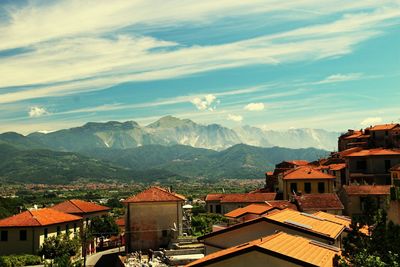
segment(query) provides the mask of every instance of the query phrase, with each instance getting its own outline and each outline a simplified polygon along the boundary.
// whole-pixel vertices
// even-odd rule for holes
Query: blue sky
[[[63,1],[2,1],[0,5],[0,132],[15,131],[26,134],[35,131],[49,131],[81,125],[89,121],[134,120],[144,125],[166,115],[188,118],[203,124],[217,123],[230,127],[253,125],[264,129],[319,128],[338,131],[400,120],[400,1],[346,1],[342,0],[322,1],[311,0],[286,2],[273,0],[253,1],[207,1],[98,0],[94,1],[67,0]]]

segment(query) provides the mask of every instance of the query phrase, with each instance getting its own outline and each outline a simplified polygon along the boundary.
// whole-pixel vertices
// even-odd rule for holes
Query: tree
[[[101,217],[96,217],[92,219],[90,224],[89,231],[91,235],[95,237],[100,238],[100,247],[104,246],[103,245],[103,239],[109,237],[113,235],[118,235],[119,233],[119,228],[117,224],[116,223],[114,218],[110,216],[103,216]]]
[[[383,266],[400,267],[400,244],[398,241],[400,238],[400,226],[395,224],[392,222],[387,223],[387,219],[386,212],[381,209],[377,209],[374,211],[370,210],[368,214],[363,219],[362,217],[354,218],[351,226],[352,230],[343,241],[343,250],[342,257],[337,260],[337,265],[342,267],[351,266],[364,266],[368,267],[379,266],[377,267]],[[365,222],[370,222],[369,226],[371,230],[369,234],[362,233],[359,229],[365,225]]]
[[[70,257],[77,255],[81,247],[79,238],[77,237],[70,239],[68,235],[63,234],[56,236],[51,236],[46,239],[43,244],[39,250],[39,255],[43,256],[47,259],[54,260],[57,266],[70,266],[64,262],[68,261],[70,265]]]

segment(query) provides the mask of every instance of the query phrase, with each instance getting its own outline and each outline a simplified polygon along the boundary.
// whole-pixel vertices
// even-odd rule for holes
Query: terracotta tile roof
[[[275,199],[276,195],[276,193],[247,193],[239,194],[241,193],[237,194],[226,194],[222,196],[220,202],[223,203],[262,203],[266,201],[270,201]]]
[[[261,215],[269,211],[276,209],[281,209],[290,208],[296,210],[297,210],[297,208],[294,204],[289,202],[290,201],[282,200],[279,200],[275,201],[266,201],[265,203],[261,204],[251,204],[245,207],[236,209],[231,211],[231,212],[225,214],[224,216],[232,218],[238,218],[244,215],[248,214],[252,214]]]
[[[346,163],[339,163],[337,164],[332,164],[328,165],[329,170],[336,171],[341,170],[345,168],[346,168]]]
[[[389,195],[390,193],[390,189],[391,185],[344,185],[343,188],[347,195]]]
[[[218,201],[221,203],[263,203],[266,201],[270,201],[275,199],[276,195],[276,193],[264,193],[256,191],[255,192],[247,193],[242,193],[220,194],[208,194],[205,199],[207,201]]]
[[[368,149],[362,150],[348,154],[347,153],[346,157],[357,157],[372,156],[376,156],[395,155],[400,155],[400,149],[389,149],[379,148],[376,148],[372,149]]]
[[[350,228],[351,222],[351,218],[344,216],[331,214],[326,212],[320,211],[317,212],[312,215],[325,219],[326,220],[327,220],[341,224],[347,227],[348,228]]]
[[[267,171],[265,174],[269,176],[273,175],[274,172],[272,171]]]
[[[343,210],[344,208],[341,202],[338,197],[335,193],[325,193],[321,194],[304,194],[300,196],[293,196],[293,197],[298,204],[300,210],[304,211],[311,210]]]
[[[394,166],[389,170],[392,171],[400,171],[400,164],[398,164]]]
[[[278,233],[240,245],[216,252],[189,264],[186,266],[206,266],[210,264],[245,253],[255,250],[262,253],[265,253],[274,257],[283,258],[289,262],[297,263],[298,266],[309,264],[316,266],[328,267],[333,266],[333,259],[336,254],[340,254],[340,252],[337,248],[330,246],[298,236],[289,234],[282,232],[278,232]]]
[[[327,174],[308,166],[302,166],[304,167],[299,167],[292,170],[287,171],[283,174],[283,178],[284,180],[293,179],[335,179],[335,177],[331,175]]]
[[[125,225],[125,221],[124,217],[120,217],[122,218],[119,218],[115,220],[116,224],[120,227],[124,227]]]
[[[353,134],[348,135],[347,135],[348,133],[344,134],[348,136],[343,137],[345,138],[343,139],[353,139],[359,137],[361,134],[362,136],[362,131],[354,131]]]
[[[220,201],[220,200],[223,195],[224,194],[215,193],[211,193],[213,194],[208,194],[205,199],[205,201]]]
[[[263,216],[266,218],[279,222],[308,230],[308,231],[318,233],[335,239],[343,231],[345,227],[341,224],[335,223],[330,221],[322,220],[318,218],[309,215],[305,213],[296,211],[289,209],[285,209],[280,211],[269,214]]]
[[[154,186],[153,186],[144,191],[141,192],[136,195],[129,198],[124,201],[125,203],[140,202],[160,202],[179,201],[184,201],[185,197],[181,195],[171,192],[170,192],[166,189],[160,187]]]
[[[342,158],[346,156],[355,152],[361,151],[364,148],[358,147],[354,147],[338,152],[337,155],[338,153],[341,158]]]
[[[381,125],[377,125],[367,128],[368,129],[371,131],[377,131],[386,130],[390,130],[396,127],[397,126],[399,126],[399,124],[385,124]]]
[[[111,209],[111,208],[94,203],[76,199],[71,199],[73,200],[68,200],[55,205],[50,208],[67,213],[74,214],[81,214],[112,210]]]
[[[44,209],[33,210],[29,210],[15,215],[4,219],[0,220],[0,227],[28,227],[43,226],[63,223],[77,221],[82,219],[81,217],[69,214],[52,209],[48,208],[42,208]]]
[[[309,162],[305,160],[293,160],[291,161],[287,161],[285,162],[291,163],[298,166],[304,166],[309,164]]]
[[[272,201],[268,201],[266,202],[267,204],[280,209],[284,209],[288,208],[290,209],[297,210],[297,209],[296,205],[287,200],[276,200]]]
[[[232,218],[237,218],[247,214],[253,214],[260,215],[265,213],[273,209],[275,209],[277,208],[267,204],[251,204],[245,207],[233,210],[230,212],[225,214],[224,216]]]

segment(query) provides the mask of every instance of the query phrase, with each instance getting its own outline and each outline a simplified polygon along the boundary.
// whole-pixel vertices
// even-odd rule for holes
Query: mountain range
[[[190,120],[184,120],[168,116],[146,126],[142,126],[132,121],[124,122],[88,123],[80,127],[65,129],[50,133],[35,132],[26,136],[13,132],[0,134],[0,182],[51,183],[63,184],[82,180],[105,181],[136,181],[145,182],[169,180],[205,179],[210,180],[236,178],[263,178],[265,171],[273,169],[274,165],[284,160],[302,159],[311,161],[327,156],[329,152],[317,147],[327,147],[336,143],[336,133],[321,130],[299,129],[283,132],[265,131],[259,128],[247,126],[236,129],[230,129],[217,124],[205,125],[198,124]],[[274,145],[278,143],[295,148],[280,147]]]
[[[166,116],[153,123],[146,126],[141,126],[137,123],[133,121],[121,122],[112,121],[104,123],[96,123],[90,122],[80,127],[61,130],[50,133],[45,133],[35,132],[27,136],[29,140],[50,148],[63,151],[79,151],[96,148],[128,149],[148,145],[174,145],[179,144],[193,147],[210,149],[220,151],[228,148],[236,144],[246,144],[261,147],[272,147],[276,146],[290,148],[305,148],[312,147],[327,150],[334,150],[337,146],[337,139],[340,133],[316,129],[290,129],[286,131],[281,131],[265,130],[255,127],[245,126],[232,129],[216,124],[205,125],[199,124],[187,119],[181,119],[170,116]]]

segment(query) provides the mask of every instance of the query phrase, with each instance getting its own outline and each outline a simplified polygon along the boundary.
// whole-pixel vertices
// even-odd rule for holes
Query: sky
[[[15,131],[24,134],[36,131],[50,131],[78,126],[90,121],[103,122],[113,120],[122,121],[133,120],[145,125],[167,115],[190,119],[201,124],[217,123],[232,128],[250,124],[264,129],[285,130],[291,128],[316,128],[342,132],[349,128],[358,129],[373,124],[400,122],[400,1],[305,0],[301,1],[255,0],[238,1],[232,0],[187,0],[183,1],[133,0],[91,0],[42,1],[0,0],[0,132]]]

